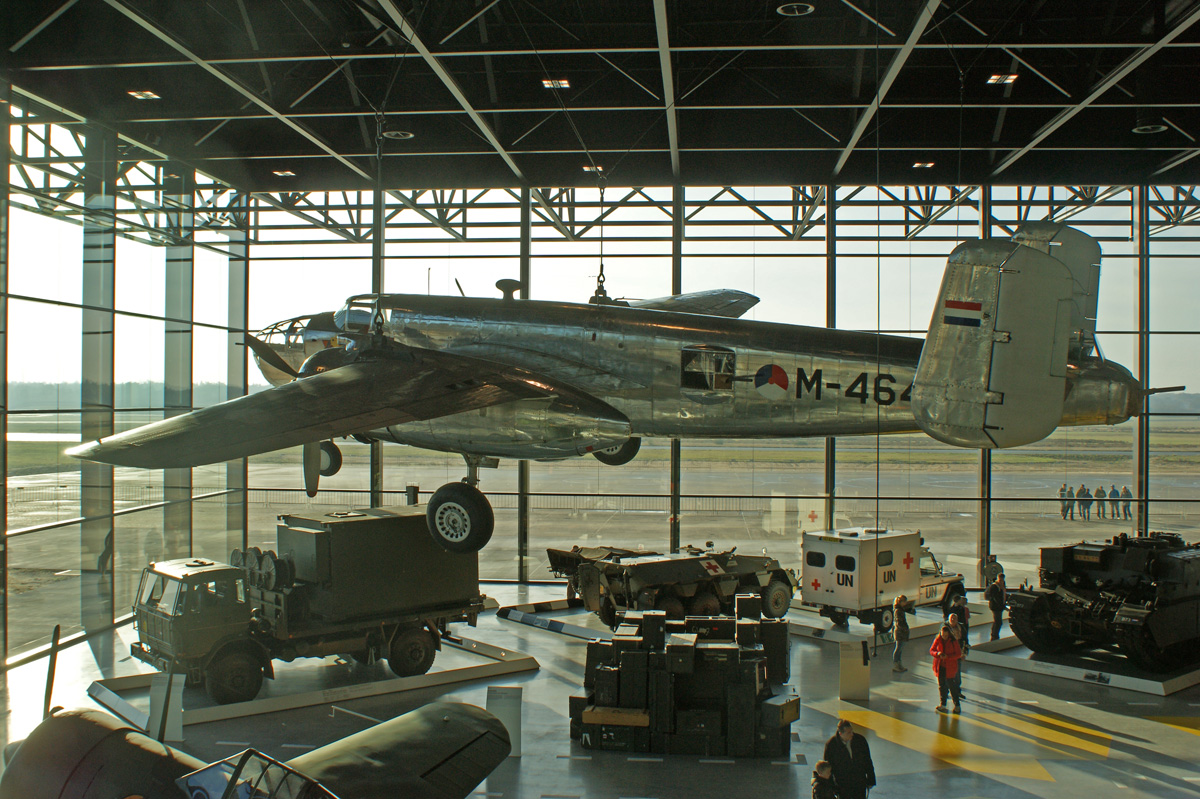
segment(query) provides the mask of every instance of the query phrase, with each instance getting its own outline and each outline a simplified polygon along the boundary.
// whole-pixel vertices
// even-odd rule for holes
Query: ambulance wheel
[[[894,621],[894,614],[892,608],[885,608],[879,612],[874,621],[874,629],[876,633],[883,633],[888,631],[892,628]]]
[[[761,591],[762,605],[762,612],[765,617],[775,619],[782,618],[789,610],[792,598],[792,591],[789,585],[782,581],[773,580]]]
[[[461,553],[477,552],[487,544],[494,530],[494,514],[488,501],[478,489],[465,482],[445,484],[436,491],[427,506],[426,516],[430,533],[438,544],[450,552]]]
[[[828,618],[834,626],[841,627],[848,626],[849,614],[837,611],[832,611],[828,613]]]

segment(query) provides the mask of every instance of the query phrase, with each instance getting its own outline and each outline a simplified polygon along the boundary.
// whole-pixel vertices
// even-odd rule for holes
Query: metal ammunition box
[[[762,605],[762,599],[760,595],[756,594],[738,594],[735,598],[735,614],[738,619],[750,619],[757,620],[761,617]]]
[[[761,726],[770,729],[786,727],[800,718],[800,701],[798,696],[792,693],[775,695],[762,701]]]

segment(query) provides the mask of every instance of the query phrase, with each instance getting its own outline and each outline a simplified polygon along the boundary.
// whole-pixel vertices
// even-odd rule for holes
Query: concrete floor
[[[804,703],[789,759],[728,759],[598,752],[581,749],[568,735],[567,696],[580,692],[586,641],[503,620],[488,612],[467,636],[534,655],[541,670],[435,689],[329,704],[242,719],[188,726],[181,748],[207,761],[229,756],[250,744],[282,760],[370,726],[369,718],[386,719],[438,698],[484,705],[489,683],[524,687],[523,756],[510,758],[476,789],[475,795],[516,799],[652,797],[659,799],[735,796],[808,797],[811,770],[840,715],[853,720],[869,739],[879,780],[874,799],[928,795],[946,799],[974,797],[1190,797],[1200,795],[1200,685],[1166,698],[966,663],[964,713],[958,717],[935,713],[936,687],[927,656],[928,638],[910,641],[905,660],[910,671],[897,675],[890,671],[890,648],[881,648],[871,666],[871,700],[847,703],[838,699],[838,647],[833,643],[791,636],[792,680]],[[85,691],[94,678],[133,673],[143,668],[128,656],[129,627],[61,653],[52,704],[95,707]],[[0,690],[6,742],[22,737],[40,721],[47,665],[44,659],[6,672]],[[355,671],[331,660],[310,663],[269,686],[272,694],[306,690],[388,675],[383,665]],[[503,604],[561,598],[562,586],[484,585],[483,590]],[[599,620],[581,611],[552,615],[601,631]],[[185,707],[208,701],[188,689]],[[456,665],[453,654],[439,658],[433,669]],[[987,636],[979,623],[972,637]]]

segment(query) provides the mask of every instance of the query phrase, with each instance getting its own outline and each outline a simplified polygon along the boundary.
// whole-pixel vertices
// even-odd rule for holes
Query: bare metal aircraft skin
[[[738,319],[757,299],[742,292],[723,290],[636,302],[633,306],[516,300],[509,280],[505,300],[380,294],[352,297],[341,311],[285,321],[248,340],[272,389],[92,442],[70,451],[75,457],[143,468],[184,468],[305,444],[305,481],[314,489],[319,469],[331,474],[327,458],[337,453],[328,440],[343,435],[464,454],[470,471],[466,484],[445,485],[429,503],[431,530],[447,548],[477,548],[491,534],[491,509],[474,487],[481,458],[556,459],[592,453],[608,464],[630,461],[642,436],[756,438],[865,435],[924,431],[942,442],[970,448],[1004,448],[1039,441],[1060,425],[1118,424],[1139,411],[1145,394],[1128,370],[1093,354],[1100,248],[1093,238],[1064,225],[1032,222],[1010,240],[966,241],[951,254],[926,340]]]

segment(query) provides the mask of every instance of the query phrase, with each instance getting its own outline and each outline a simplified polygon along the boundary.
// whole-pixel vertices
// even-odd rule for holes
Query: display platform
[[[845,627],[834,626],[828,618],[820,616],[817,609],[809,606],[797,606],[794,602],[786,617],[791,635],[839,643],[865,641],[873,647],[894,644],[893,631],[875,634],[871,625],[862,624],[852,618]],[[918,608],[914,617],[909,617],[910,639],[935,636],[943,623],[939,608]]]
[[[378,679],[385,666],[381,663],[371,667],[347,667],[337,671],[331,659],[301,659],[291,663],[275,662],[275,680],[264,681],[264,689],[254,701],[223,705],[214,705],[201,688],[189,688],[184,691],[183,725],[210,722],[438,686],[538,669],[540,665],[534,657],[467,638],[449,637],[442,640],[443,647],[431,672],[413,677]],[[156,672],[94,681],[88,688],[88,694],[101,705],[128,722],[144,730],[150,717],[148,691]],[[289,687],[327,683],[332,680],[342,683],[332,687],[286,693]]]
[[[995,641],[985,641],[973,645],[969,657],[970,662],[1093,684],[1109,688],[1118,688],[1159,696],[1166,696],[1200,683],[1200,668],[1187,668],[1165,674],[1156,674],[1140,670],[1122,656],[1106,650],[1093,650],[1057,655],[1036,654],[1024,646],[1014,634]]]
[[[535,627],[556,633],[586,640],[600,639],[609,640],[613,633],[607,629],[596,629],[592,627],[575,624],[555,618],[549,614],[583,610],[582,599],[572,598],[533,603],[529,603],[500,607],[496,614],[498,618]],[[584,617],[599,621],[597,617],[589,613]]]

